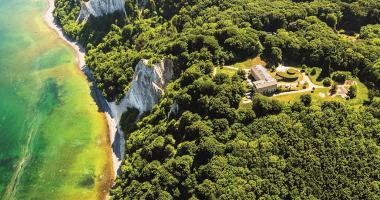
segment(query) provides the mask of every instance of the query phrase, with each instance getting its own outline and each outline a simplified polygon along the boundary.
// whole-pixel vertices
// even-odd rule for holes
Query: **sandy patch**
[[[317,94],[320,96],[318,97],[325,98],[326,96],[326,94],[321,92],[322,93]]]

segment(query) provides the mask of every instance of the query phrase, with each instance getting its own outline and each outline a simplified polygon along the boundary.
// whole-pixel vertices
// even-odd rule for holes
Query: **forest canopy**
[[[119,13],[96,18],[92,17],[85,23],[77,24],[80,3],[76,0],[56,0],[55,16],[67,35],[80,42],[87,50],[86,63],[91,69],[99,87],[108,101],[120,100],[128,89],[134,72],[134,67],[140,59],[170,57],[175,63],[175,80],[169,84],[161,101],[150,114],[143,118],[129,130],[126,140],[126,153],[121,172],[111,193],[113,199],[313,199],[380,199],[380,103],[376,98],[380,84],[380,1],[374,0],[174,0],[145,1],[138,3],[134,0],[126,0],[126,17]],[[271,98],[259,95],[254,96],[250,107],[241,107],[240,103],[246,91],[243,73],[230,76],[221,74],[213,75],[213,70],[218,67],[243,61],[260,55],[271,67],[286,62],[323,69],[321,75],[342,82],[346,73],[359,78],[370,90],[367,105],[350,106],[343,103],[333,102],[314,103],[311,95],[303,95],[296,103],[282,103]],[[126,124],[133,123],[135,117],[125,116]],[[350,97],[354,98],[356,88],[351,88]],[[174,104],[180,108],[175,112],[171,109]],[[332,80],[328,78],[325,84],[330,86]]]
[[[87,49],[88,55],[86,61],[88,65],[92,70],[100,88],[108,100],[121,99],[132,78],[134,67],[141,58],[157,58],[170,56],[175,61],[178,75],[192,65],[199,61],[210,61],[216,66],[232,63],[260,55],[271,64],[276,64],[287,61],[322,68],[325,76],[335,71],[341,70],[353,72],[371,87],[380,87],[380,76],[375,66],[380,56],[379,34],[380,10],[380,2],[376,0],[356,0],[352,1],[340,0],[301,1],[279,0],[274,1],[260,0],[199,0],[187,1],[177,0],[149,1],[137,3],[133,0],[126,0],[126,8],[127,16],[117,13],[97,18],[90,18],[86,23],[76,24],[80,3],[76,0],[56,0],[56,6],[55,15],[67,34],[82,43]],[[352,41],[341,35],[356,35],[360,35]]]

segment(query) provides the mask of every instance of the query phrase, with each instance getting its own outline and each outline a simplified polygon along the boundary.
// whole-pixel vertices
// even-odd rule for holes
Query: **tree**
[[[330,90],[331,95],[334,95],[337,91],[337,89],[338,85],[334,82],[332,85],[331,89]]]
[[[135,125],[138,116],[139,116],[140,113],[138,109],[134,108],[127,108],[127,111],[123,113],[120,119],[120,124],[121,128],[125,134],[128,134],[135,130],[136,126],[136,123]]]
[[[323,78],[323,82],[322,82],[324,87],[330,87],[332,83],[332,82],[331,78],[327,77],[324,79]]]
[[[310,94],[302,94],[300,98],[302,103],[306,106],[310,106],[312,102],[312,98]]]
[[[357,86],[355,85],[351,85],[349,88],[349,90],[347,94],[347,96],[351,99],[355,98],[357,95]]]
[[[280,48],[276,47],[272,47],[271,52],[271,63],[272,61],[274,65],[278,66],[282,61],[282,50]]]
[[[315,73],[317,73],[315,68],[313,68],[310,74],[313,76],[317,74]]]
[[[350,72],[338,71],[336,73],[335,71],[332,75],[332,79],[337,82],[341,84],[343,84],[347,79],[351,78],[351,74]]]
[[[338,19],[336,15],[336,14],[331,13],[327,15],[326,18],[326,23],[335,30],[336,30],[336,26],[338,23]]]
[[[370,89],[368,92],[368,97],[369,103],[372,103],[375,97],[377,92],[373,89]]]
[[[300,71],[305,72],[306,68],[307,70],[307,65],[303,64],[301,67],[302,70]]]
[[[281,112],[282,111],[282,107],[281,103],[277,100],[273,100],[267,97],[260,95],[255,95],[255,96],[252,101],[252,108],[254,112],[255,112],[257,116],[264,116],[270,114],[277,114]]]

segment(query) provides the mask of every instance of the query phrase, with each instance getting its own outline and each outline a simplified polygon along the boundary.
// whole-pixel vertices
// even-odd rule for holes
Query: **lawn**
[[[216,73],[223,73],[229,75],[231,77],[237,73],[237,70],[235,70],[228,68],[222,67],[224,68],[217,67],[216,69],[215,67]]]
[[[341,101],[345,101],[343,98],[339,97],[331,97],[327,96],[327,95],[329,91],[329,88],[318,88],[312,93],[311,91],[300,93],[286,95],[276,96],[271,98],[276,99],[282,102],[284,102],[288,103],[288,102],[292,103],[298,101],[303,94],[309,94],[312,96],[313,102],[318,104],[324,101],[335,100]],[[327,97],[322,97],[318,95],[323,92],[326,96]]]
[[[266,62],[265,62],[259,57],[254,57],[256,58],[252,58],[247,60],[246,61],[234,64],[233,67],[239,68],[242,69],[252,69],[250,68],[256,65],[259,65],[266,66]]]
[[[349,101],[351,105],[355,105],[360,104],[367,100],[368,100],[368,88],[363,84],[365,83],[360,82],[359,79],[354,79],[357,84],[357,97]]]
[[[307,72],[309,77],[313,83],[313,84],[323,86],[322,80],[319,81],[317,80],[320,75],[322,71],[322,69],[317,67],[315,67],[313,68],[307,68],[306,71]],[[316,74],[312,75],[311,76],[311,71],[314,69],[316,70]]]
[[[357,97],[353,99],[347,100],[344,99],[340,97],[332,97],[328,96],[329,90],[329,88],[319,88],[314,91],[314,93],[308,92],[284,95],[272,97],[282,102],[292,102],[299,101],[301,95],[306,94],[311,94],[313,101],[313,103],[319,104],[323,102],[324,101],[331,101],[333,100],[347,103],[350,105],[358,105],[363,104],[364,101],[368,99],[368,90],[364,84],[362,83],[357,79],[355,79],[355,80],[357,84]],[[324,92],[325,96],[326,97],[321,97],[319,94]]]

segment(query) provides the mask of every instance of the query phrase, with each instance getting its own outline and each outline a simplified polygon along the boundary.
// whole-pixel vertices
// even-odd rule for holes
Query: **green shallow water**
[[[110,185],[112,176],[112,168],[111,151],[104,116],[98,110],[96,105],[91,96],[87,80],[76,67],[76,59],[74,51],[58,38],[57,34],[45,24],[42,17],[48,4],[45,0],[0,0],[0,137],[0,199],[39,199],[104,199]]]

